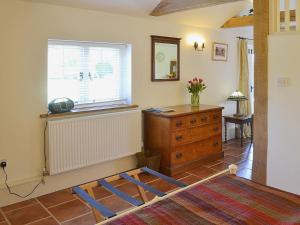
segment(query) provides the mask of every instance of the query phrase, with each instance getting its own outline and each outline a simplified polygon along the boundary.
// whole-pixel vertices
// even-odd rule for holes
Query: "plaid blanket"
[[[203,184],[198,185],[192,188],[177,194],[171,197],[117,219],[109,223],[111,225],[141,225],[145,224],[156,225],[193,225],[199,224],[203,225],[216,224],[254,224],[267,225],[276,224],[280,225],[289,224],[300,224],[300,196],[295,195],[264,186],[245,179],[233,176],[221,176]]]

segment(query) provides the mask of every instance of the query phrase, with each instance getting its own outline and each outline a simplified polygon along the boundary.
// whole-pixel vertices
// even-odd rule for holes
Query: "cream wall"
[[[0,159],[5,159],[9,162],[7,168],[10,184],[15,185],[14,190],[23,193],[31,189],[40,176],[43,165],[43,133],[44,121],[39,118],[39,114],[47,112],[47,39],[54,39],[78,40],[104,42],[124,42],[132,44],[132,70],[133,74],[132,89],[133,103],[138,104],[143,108],[188,103],[190,98],[185,89],[186,82],[194,76],[201,76],[206,81],[208,88],[201,96],[201,102],[209,104],[226,105],[225,114],[233,113],[235,105],[226,103],[225,99],[236,87],[236,35],[251,36],[251,29],[231,30],[222,31],[202,29],[144,19],[65,7],[12,0],[2,0],[0,11],[0,100],[1,104],[0,117]],[[181,48],[181,82],[160,82],[154,83],[150,81],[150,35],[174,36],[183,38]],[[58,176],[47,178],[46,184],[39,188],[35,195],[39,195],[133,168],[135,164],[134,157],[124,159],[87,168]],[[228,62],[215,62],[211,60],[211,41],[229,43],[229,57]],[[196,52],[186,42],[186,36],[191,33],[203,34],[207,42],[205,52]],[[0,206],[21,200],[7,194],[3,188],[0,192]],[[4,176],[0,171],[0,184],[3,184]]]
[[[269,36],[269,103],[268,112],[269,135],[267,179],[267,184],[274,187],[293,193],[300,194],[300,150],[299,143],[300,135],[299,128],[300,124],[299,120],[300,110],[299,100],[300,92],[300,66],[299,62],[300,44],[300,34],[279,34]],[[277,83],[278,78],[286,78],[289,83],[287,87],[279,87]]]

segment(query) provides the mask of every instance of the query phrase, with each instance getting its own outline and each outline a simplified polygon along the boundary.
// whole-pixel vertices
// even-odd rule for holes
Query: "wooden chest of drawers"
[[[223,157],[222,146],[222,107],[214,106],[202,105],[199,107],[192,107],[189,105],[181,105],[177,106],[167,107],[174,110],[174,112],[162,113],[158,113],[143,111],[144,137],[144,147],[151,151],[158,151],[162,153],[161,172],[162,172],[168,175],[173,175],[184,171],[185,170],[198,166],[206,162]]]

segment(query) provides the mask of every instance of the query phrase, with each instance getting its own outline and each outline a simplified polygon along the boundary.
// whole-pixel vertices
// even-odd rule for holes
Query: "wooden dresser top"
[[[189,115],[202,112],[206,112],[210,111],[221,110],[225,108],[218,106],[205,105],[201,105],[198,107],[191,107],[193,106],[186,104],[188,105],[180,105],[165,107],[166,108],[174,110],[173,112],[163,112],[159,113],[153,112],[149,112],[144,110],[143,113],[151,114],[163,117],[175,117]]]

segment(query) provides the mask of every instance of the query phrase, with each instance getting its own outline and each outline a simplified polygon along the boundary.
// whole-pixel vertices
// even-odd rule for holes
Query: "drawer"
[[[222,115],[221,111],[213,111],[211,112],[201,113],[197,115],[197,125],[201,126],[204,125],[216,123],[221,123],[222,119]]]
[[[210,113],[199,113],[201,114],[196,114],[188,116],[188,127],[192,127],[206,125],[210,123]]]
[[[187,127],[188,123],[188,121],[187,123],[188,119],[187,116],[183,116],[185,117],[181,117],[173,118],[171,121],[171,130],[177,130],[182,129]]]
[[[219,124],[214,124],[210,125],[202,126],[191,128],[184,130],[176,131],[171,133],[171,146],[176,146],[183,145],[189,143],[206,139],[213,136],[220,135],[222,132],[222,127],[221,123],[217,123]]]
[[[205,125],[210,123],[210,113],[199,113],[191,115],[176,118],[172,119],[171,124],[171,129],[174,130],[178,130],[188,128],[197,127],[195,126]]]
[[[214,111],[210,113],[210,119],[211,123],[222,123],[222,111]]]
[[[195,127],[200,126],[209,125],[207,124],[217,123],[222,121],[222,115],[221,111],[214,111],[210,112],[198,113],[191,115],[174,118],[171,121],[171,130],[178,130],[182,129]]]
[[[220,135],[206,140],[182,146],[175,148],[173,152],[171,154],[171,166],[174,166],[191,162],[203,159],[211,155],[212,154],[217,153],[222,151],[222,140]]]

